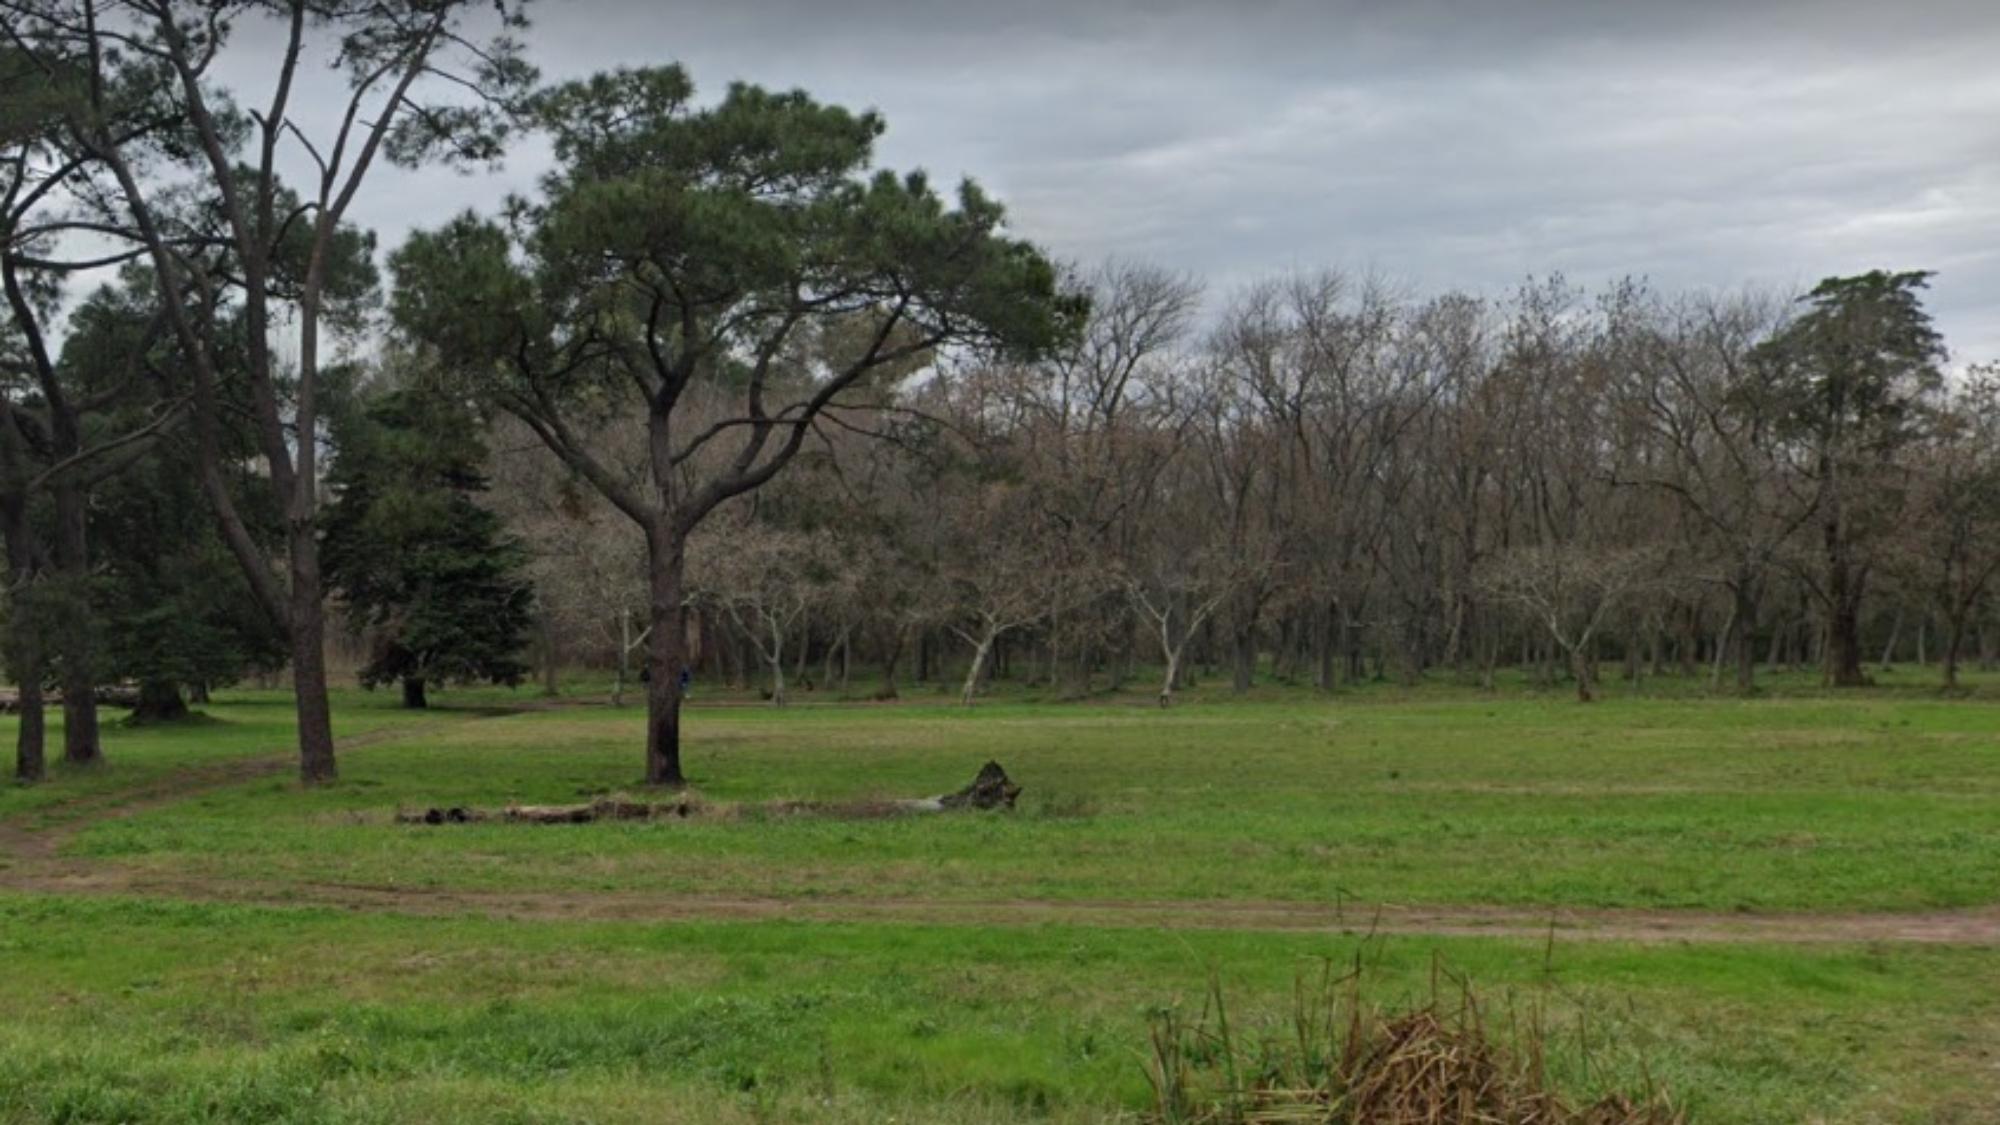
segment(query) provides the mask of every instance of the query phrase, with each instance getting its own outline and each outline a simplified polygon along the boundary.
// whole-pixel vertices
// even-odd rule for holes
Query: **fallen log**
[[[997,762],[988,761],[970,785],[952,793],[926,798],[884,801],[822,802],[782,801],[760,806],[740,806],[723,810],[688,799],[659,803],[642,802],[622,797],[600,797],[584,805],[512,805],[494,812],[457,806],[397,812],[396,823],[432,825],[473,823],[489,820],[529,824],[586,824],[601,821],[625,821],[684,818],[713,812],[752,812],[769,815],[812,815],[862,819],[909,813],[929,813],[970,810],[1012,810],[1022,790]]]

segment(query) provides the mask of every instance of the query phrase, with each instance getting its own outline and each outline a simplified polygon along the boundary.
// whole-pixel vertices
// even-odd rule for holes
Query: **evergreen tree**
[[[371,636],[371,657],[360,673],[365,687],[401,681],[406,707],[424,708],[428,684],[482,680],[514,686],[528,670],[519,658],[531,622],[532,590],[523,573],[525,553],[503,530],[500,518],[475,502],[487,483],[480,469],[486,458],[478,421],[462,404],[426,390],[404,388],[376,394],[336,416],[333,432],[337,456],[328,484],[336,497],[325,513],[323,551],[328,583]]]

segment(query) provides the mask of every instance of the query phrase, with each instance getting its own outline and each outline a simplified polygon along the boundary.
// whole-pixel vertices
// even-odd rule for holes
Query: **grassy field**
[[[1367,933],[1374,906],[1642,912],[1662,921],[1800,911],[1833,938],[1855,917],[2000,904],[2000,705],[1986,692],[1945,700],[1907,673],[1877,691],[1834,697],[1793,682],[1751,701],[1711,699],[1669,683],[1583,708],[1554,691],[1364,690],[1326,700],[1272,686],[1247,703],[1197,696],[1169,713],[1121,700],[1054,704],[1020,694],[971,711],[918,701],[892,707],[702,707],[689,716],[689,772],[716,807],[773,800],[924,795],[957,787],[991,756],[1028,788],[1017,815],[853,820],[739,813],[663,823],[415,828],[391,823],[398,807],[560,801],[630,787],[638,771],[638,711],[571,706],[500,715],[498,692],[443,696],[458,708],[407,716],[387,696],[342,696],[343,784],[302,793],[284,772],[234,777],[217,765],[283,755],[285,701],[250,692],[224,698],[202,726],[111,731],[109,769],[0,793],[0,827],[55,854],[0,859],[0,1121],[922,1121],[1103,1120],[1144,1111],[1146,1019],[1160,1004],[1197,1003],[1214,972],[1248,1021],[1280,1022],[1296,978],[1323,961],[1359,964],[1383,1001],[1424,993],[1442,963],[1506,1008],[1549,1013],[1560,1065],[1578,1086],[1664,1081],[1700,1122],[2000,1121],[2000,945],[1887,942],[1595,941]],[[673,919],[608,920],[591,906],[635,894],[689,907]],[[1343,923],[1273,931],[1258,909],[1337,903]],[[791,904],[821,920],[737,916],[737,901]],[[1146,924],[1162,903],[1200,911],[1201,925]],[[838,916],[869,904],[896,906],[896,921]],[[345,888],[388,897],[310,907]]]

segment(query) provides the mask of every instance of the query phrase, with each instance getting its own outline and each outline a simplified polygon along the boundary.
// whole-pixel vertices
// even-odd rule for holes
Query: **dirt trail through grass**
[[[2000,947],[2000,907],[1944,911],[1885,913],[1767,913],[1632,909],[1527,908],[1226,900],[941,900],[917,897],[772,898],[577,890],[464,890],[328,883],[227,880],[134,871],[112,862],[62,854],[65,843],[89,827],[286,772],[295,762],[290,752],[272,752],[187,769],[128,789],[87,793],[0,825],[0,890],[55,895],[118,896],[263,905],[310,906],[424,916],[464,915],[538,921],[585,920],[613,921],[796,920],[983,926],[1063,925],[1174,930],[1361,933],[1638,942],[1902,943]],[[339,748],[350,750],[407,738],[412,728],[390,727],[342,739]],[[533,708],[509,708],[469,714],[466,722]]]

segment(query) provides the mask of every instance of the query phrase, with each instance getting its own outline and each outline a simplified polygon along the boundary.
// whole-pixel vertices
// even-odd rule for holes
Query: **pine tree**
[[[337,456],[327,484],[336,498],[323,515],[325,580],[371,639],[371,657],[359,674],[365,687],[401,681],[405,706],[425,708],[427,685],[479,681],[516,685],[528,669],[518,656],[525,645],[532,611],[532,588],[522,573],[525,553],[503,530],[500,518],[475,502],[488,485],[480,469],[486,457],[478,421],[464,405],[426,389],[404,388],[375,394],[335,418],[333,434]]]

